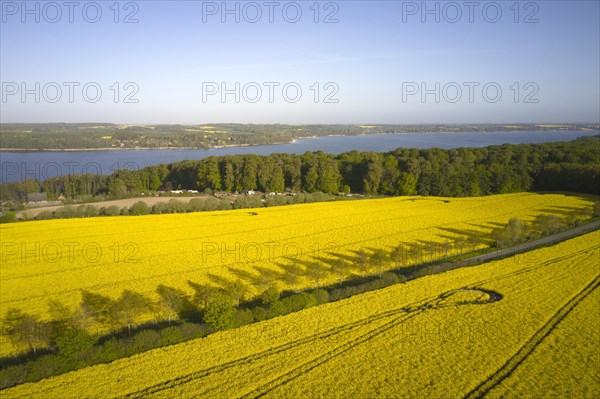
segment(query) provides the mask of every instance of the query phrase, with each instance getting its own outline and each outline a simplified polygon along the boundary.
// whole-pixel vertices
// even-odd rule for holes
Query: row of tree
[[[90,204],[77,206],[67,205],[52,211],[43,211],[37,214],[33,219],[40,220],[94,217],[99,216],[137,216],[151,214],[166,214],[210,211],[266,207],[304,203],[321,202],[335,199],[336,197],[320,193],[311,193],[292,196],[274,196],[264,200],[257,196],[240,196],[232,201],[228,199],[218,199],[213,197],[203,198],[194,198],[186,203],[173,198],[167,202],[159,202],[149,207],[144,201],[137,201],[129,207],[121,207],[114,205],[106,207],[98,207]],[[9,223],[17,220],[14,212],[9,212],[0,217],[0,223]],[[24,220],[28,219],[25,212]]]
[[[188,282],[194,293],[190,296],[182,290],[164,285],[159,285],[156,290],[158,301],[153,301],[145,295],[126,289],[116,300],[101,294],[81,290],[81,303],[74,311],[55,299],[48,301],[50,320],[44,320],[36,315],[25,313],[15,308],[9,308],[2,320],[2,331],[16,347],[27,347],[35,356],[40,349],[49,347],[66,357],[81,353],[89,349],[97,343],[100,334],[125,330],[129,336],[133,329],[144,323],[157,323],[165,320],[169,325],[176,320],[201,321],[214,331],[235,327],[259,320],[299,310],[328,300],[327,292],[316,291],[290,295],[280,301],[280,291],[273,287],[266,290],[260,295],[260,303],[265,307],[240,308],[243,299],[247,297],[250,286],[236,279],[227,289]]]
[[[543,236],[551,235],[577,225],[586,219],[593,216],[597,217],[600,216],[600,203],[596,203],[594,207],[574,212],[569,213],[562,218],[553,214],[541,214],[536,216],[534,220],[528,223],[518,218],[512,218],[505,227],[494,229],[492,232],[493,244],[498,248],[506,248],[529,241],[535,240]]]
[[[4,200],[18,197],[18,193],[44,191],[53,199],[62,193],[68,197],[89,196],[104,196],[120,198],[146,191],[180,189],[239,191],[257,190],[267,192],[295,191],[333,193],[342,191],[372,195],[429,195],[462,197],[535,190],[570,191],[598,194],[600,185],[600,137],[588,137],[569,142],[493,146],[482,148],[434,149],[410,149],[402,148],[386,153],[352,151],[335,156],[321,152],[307,152],[303,155],[277,154],[261,156],[251,154],[207,158],[196,161],[186,161],[148,167],[137,171],[119,170],[109,176],[77,175],[58,177],[41,182],[29,181],[0,185],[0,194]]]

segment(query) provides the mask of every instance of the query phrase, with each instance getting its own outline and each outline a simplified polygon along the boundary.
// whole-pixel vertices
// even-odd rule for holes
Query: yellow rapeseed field
[[[550,391],[555,397],[566,398],[597,398],[600,394],[599,384],[600,378],[600,354],[597,347],[600,342],[600,327],[598,323],[598,309],[600,309],[600,292],[595,290],[558,324],[555,331],[547,337],[531,355],[525,359],[522,365],[501,384],[490,392],[489,398],[500,398],[509,396],[520,397],[548,397]]]
[[[153,296],[157,285],[164,284],[189,291],[187,281],[217,285],[223,281],[242,280],[251,287],[250,296],[257,293],[265,280],[275,281],[281,289],[291,288],[279,278],[283,272],[281,267],[294,263],[304,266],[316,258],[355,257],[357,250],[389,249],[401,242],[414,243],[425,246],[430,242],[451,242],[459,237],[476,236],[485,237],[493,229],[506,223],[510,218],[519,217],[527,221],[542,213],[564,214],[575,209],[589,208],[593,201],[587,197],[573,195],[520,193],[471,198],[405,197],[383,199],[307,204],[281,207],[169,215],[157,215],[40,221],[0,225],[0,256],[2,263],[0,270],[0,308],[3,314],[10,307],[43,316],[47,313],[47,300],[55,299],[73,307],[79,303],[81,288],[117,298],[123,290],[128,289]],[[293,285],[295,289],[312,286],[311,277],[305,277]],[[3,342],[0,356],[15,352],[7,342]],[[333,282],[337,278],[330,272],[321,283]],[[451,247],[449,253],[460,251],[457,247]]]
[[[204,397],[253,398],[263,395],[274,398],[315,397],[410,397],[443,398],[491,396],[509,397],[599,397],[600,388],[597,382],[600,363],[597,351],[600,324],[597,316],[600,248],[600,230],[555,245],[501,260],[430,276],[272,319],[169,347],[153,350],[105,365],[98,365],[3,391],[3,398],[29,398],[40,392],[48,397],[107,398],[135,397],[192,398]]]

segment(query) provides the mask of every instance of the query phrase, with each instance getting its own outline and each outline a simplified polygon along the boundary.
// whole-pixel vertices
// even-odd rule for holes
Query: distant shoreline
[[[198,149],[200,148],[188,147],[160,147],[152,148],[148,147],[132,148],[112,148],[84,148],[76,149],[78,148],[60,149],[36,149],[14,148],[0,148],[0,152],[79,152],[102,151],[119,151],[132,150],[130,151],[139,150],[163,150],[172,149],[176,150],[187,149]]]
[[[82,152],[105,151],[135,151],[164,150],[206,150],[226,148],[248,147],[255,146],[264,146],[271,145],[290,144],[296,142],[296,138],[288,142],[284,142],[261,144],[248,144],[244,143],[240,144],[222,145],[215,146],[208,148],[186,147],[148,147],[126,148],[115,148],[111,147],[105,148],[86,148],[54,149],[36,149],[14,148],[0,148],[0,152]],[[315,136],[313,137],[305,137],[308,138],[314,138],[320,136]]]
[[[38,149],[16,148],[0,148],[0,153],[4,152],[25,153],[54,152],[82,152],[105,151],[140,151],[163,150],[205,150],[229,148],[278,145],[295,143],[299,140],[307,139],[311,139],[323,137],[352,137],[376,135],[394,135],[417,134],[431,133],[442,134],[469,133],[483,133],[506,132],[522,132],[522,129],[513,129],[515,130],[497,131],[484,130],[476,131],[470,131],[466,132],[460,131],[430,132],[398,132],[376,133],[342,134],[315,135],[292,138],[290,141],[285,142],[250,144],[245,143],[237,144],[219,145],[208,148],[186,147],[148,147],[126,148],[105,147],[103,148],[78,148],[56,149]],[[595,129],[541,129],[539,130],[531,130],[531,132],[557,132],[565,130],[580,130],[583,132],[588,132]]]

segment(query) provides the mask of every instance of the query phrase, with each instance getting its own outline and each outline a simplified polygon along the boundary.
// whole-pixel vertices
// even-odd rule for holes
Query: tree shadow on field
[[[339,265],[339,260],[345,262],[347,277],[350,279],[359,279],[361,282],[363,277],[360,271],[360,264],[362,256],[366,256],[367,261],[370,262],[374,252],[379,249],[369,248],[362,248],[362,251],[353,249],[347,250],[355,255],[344,253],[344,254],[332,252],[327,252],[328,258],[319,259],[320,262],[330,266],[332,274],[335,274],[334,268]],[[389,254],[389,250],[385,252]]]
[[[259,276],[264,276],[270,279],[274,279],[274,280],[282,278],[283,272],[273,269],[272,269],[260,266],[253,266],[254,270],[258,272]]]
[[[502,228],[506,226],[506,223],[494,222],[488,221],[490,222],[476,223],[469,223],[468,225],[478,228],[488,230],[492,230],[496,228]]]
[[[440,227],[437,229],[460,236],[461,236],[465,239],[472,239],[470,240],[478,239],[484,241],[490,239],[490,234],[486,232],[483,232],[479,230],[469,229],[460,229],[448,227]],[[458,240],[456,236],[451,236],[438,234],[438,236],[448,239],[452,241]],[[500,225],[503,227],[505,225]]]
[[[354,254],[354,256],[350,255],[348,257],[344,257],[344,259],[349,259],[349,276],[354,279],[360,279],[364,277],[370,271],[371,263],[372,258],[375,252],[374,250],[365,248],[357,249],[352,249],[348,251]]]
[[[384,251],[389,253],[391,249],[383,248],[366,247],[362,249],[364,249],[371,252],[370,253],[369,255],[373,255],[374,254],[378,251],[380,250],[384,250]]]
[[[338,259],[341,259],[348,262],[352,262],[352,263],[356,262],[357,256],[354,256],[346,254],[341,254],[333,252],[326,252],[326,254],[332,257],[334,257]],[[333,264],[337,261],[333,259],[325,259],[321,260],[329,264]],[[351,253],[354,250],[350,250]]]
[[[252,283],[257,277],[258,276],[254,274],[245,269],[240,268],[228,267],[227,269],[229,273],[230,273],[235,276],[241,280],[244,280],[250,283]]]
[[[538,210],[539,212],[548,213],[556,215],[560,215],[565,216],[570,215],[574,213],[579,213],[585,210],[583,208],[564,206],[551,206],[546,208],[540,209]]]
[[[276,269],[269,268],[260,266],[253,266],[253,269],[256,273],[255,278],[250,282],[260,293],[270,287],[275,286],[276,281],[281,281],[285,273]]]
[[[307,259],[295,260],[296,265],[301,265],[299,266],[304,267],[307,272],[316,267],[322,267],[323,265],[327,265],[331,266],[334,264],[333,260],[316,256],[308,256]]]
[[[424,263],[434,262],[438,260],[443,256],[443,252],[442,243],[440,242],[428,240],[419,240],[414,241],[420,246],[421,257],[420,261]]]
[[[276,268],[270,268],[254,265],[247,267],[229,267],[227,270],[234,278],[233,280],[225,277],[212,274],[207,274],[210,281],[222,289],[226,291],[232,287],[235,282],[235,278],[241,282],[253,287],[259,292],[261,292],[272,286],[274,286],[277,281],[281,281],[286,272],[281,270],[286,266],[282,264],[275,263]]]
[[[331,252],[330,252],[326,254],[330,257],[326,258],[323,258],[317,259],[321,262],[331,267],[335,265],[338,260],[340,259],[335,253]],[[348,261],[350,260],[346,259],[344,260]]]
[[[367,248],[363,248],[359,249],[351,249],[347,251],[350,252],[356,255],[357,256],[351,257],[354,258],[355,260],[357,259],[364,254],[365,254],[368,256],[372,255],[372,252],[370,255],[368,251],[367,253]]]
[[[232,282],[228,279],[224,277],[217,275],[209,273],[208,272],[207,276],[209,280],[222,290],[227,290],[227,288],[231,286]]]

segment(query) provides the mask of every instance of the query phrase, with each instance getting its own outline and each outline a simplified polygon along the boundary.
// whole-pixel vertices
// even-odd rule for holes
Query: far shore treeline
[[[42,181],[28,180],[0,185],[1,201],[17,201],[26,193],[46,192],[49,199],[55,199],[62,195],[69,199],[101,197],[108,198],[126,198],[148,191],[184,189],[206,192],[223,191],[227,192],[257,190],[263,192],[322,192],[328,194],[341,192],[371,195],[412,195],[462,197],[526,191],[565,191],[594,194],[600,194],[600,136],[582,138],[569,142],[491,146],[483,148],[431,149],[417,149],[401,148],[384,153],[354,151],[336,155],[318,152],[302,154],[240,155],[216,157],[151,166],[136,171],[120,170],[108,176],[98,175],[68,175]]]
[[[0,140],[2,149],[41,150],[93,149],[156,149],[175,148],[206,149],[224,146],[261,145],[289,143],[298,138],[317,137],[332,135],[354,136],[359,135],[398,133],[465,132],[547,131],[558,130],[598,130],[600,126],[596,124],[553,124],[549,125],[531,124],[470,124],[376,125],[363,126],[353,125],[328,125],[245,124],[223,123],[207,125],[119,125],[104,123],[0,123]]]

